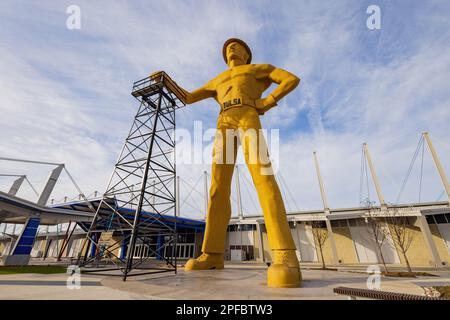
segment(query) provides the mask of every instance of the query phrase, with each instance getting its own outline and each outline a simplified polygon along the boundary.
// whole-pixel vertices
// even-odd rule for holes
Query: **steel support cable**
[[[57,204],[66,203],[64,202],[66,197],[64,197],[60,199],[55,201],[55,204]]]
[[[244,216],[244,211],[250,211],[248,207],[243,203],[241,203],[242,205],[242,213]],[[232,193],[230,196],[232,201],[234,201],[236,204],[237,206],[237,201],[238,203],[237,197],[233,197]],[[244,176],[240,174],[239,177],[243,177]],[[238,190],[234,191],[237,192],[237,191]],[[242,194],[241,195],[242,197]]]
[[[28,184],[32,190],[34,192],[36,196],[39,196],[39,194],[29,180],[26,175],[22,175],[8,174],[0,174],[0,178],[1,176],[6,177],[23,177],[24,179]]]
[[[280,187],[282,190],[282,194],[284,194],[284,199],[286,199],[286,205],[288,210],[291,211],[292,211],[292,208],[288,199],[289,198],[286,190],[286,186],[284,184],[282,178],[281,180],[281,176],[277,176],[279,177]]]
[[[192,189],[192,190],[190,191],[195,192],[201,196],[204,197],[204,195],[199,191],[195,189],[200,181],[202,177],[201,175],[199,178],[194,185],[195,186],[190,185],[187,181],[180,177],[180,181],[181,179],[188,187]]]
[[[41,161],[27,160],[14,158],[2,157],[0,157],[0,160],[9,161],[17,162],[28,163],[38,164],[47,165],[61,165],[61,163],[41,162],[43,161]]]
[[[431,139],[432,137],[433,142],[438,142],[438,144],[439,144],[443,147],[450,151],[450,145],[438,138],[436,137],[438,136],[433,135],[430,133],[428,133],[430,137]]]
[[[210,202],[209,195],[209,191],[210,190],[206,189],[206,194],[203,195],[203,198],[206,204],[207,208],[208,209],[209,205],[209,200]],[[206,179],[207,181],[211,181],[209,173],[205,170],[206,175]],[[206,219],[208,213],[206,212],[208,211],[207,209],[204,214],[203,216],[202,214],[202,218]],[[206,186],[208,186],[207,184],[206,182]]]
[[[198,180],[196,183],[193,188],[185,181],[180,177],[180,181],[184,183],[186,185],[191,188],[190,192],[189,193],[185,199],[180,205],[180,208],[186,204],[190,206],[190,207],[195,209],[196,210],[202,211],[199,206],[197,202],[196,202],[194,198],[192,198],[192,200],[195,205],[195,207],[188,203],[187,200],[191,197],[192,193],[195,189],[194,189],[197,184],[198,184]]]
[[[25,180],[28,184],[35,194],[37,196],[39,196],[39,194],[31,183],[27,177],[28,176],[25,176]]]
[[[241,175],[242,178],[243,176],[245,190],[246,190],[252,204],[255,210],[255,213],[257,213],[259,212],[258,207],[257,207],[255,202],[250,191],[252,185],[251,184],[245,175]]]
[[[275,175],[275,176],[278,181],[279,186],[281,194],[283,199],[287,199],[287,196],[285,190],[284,191],[284,186],[279,176],[280,175]],[[288,210],[288,211],[292,211],[290,205],[288,201],[287,200],[285,204]],[[286,196],[284,196],[285,194]]]
[[[197,191],[199,190],[195,190],[195,188],[199,182],[201,180],[202,176],[200,176],[195,183],[194,186],[192,186],[186,181],[182,178],[180,176],[180,181],[186,184],[190,189],[190,192],[189,190],[188,194],[185,199],[181,204],[181,207],[191,196],[193,191],[199,192]],[[197,203],[196,205],[198,205]]]
[[[281,180],[284,184],[288,194],[293,202],[296,210],[299,211],[300,209],[300,208],[295,200],[295,199],[292,193],[291,192],[289,187],[285,179],[281,173],[282,172],[279,172],[279,176]]]
[[[369,177],[368,166],[367,161],[365,155],[364,146],[362,147],[361,160],[360,181],[360,205],[364,202],[363,195],[364,183],[367,189],[367,195],[366,199],[370,202],[370,196]]]
[[[89,200],[91,198],[95,195],[95,191],[86,196]]]
[[[190,204],[190,203],[186,203],[184,204],[190,207],[195,210],[198,210],[199,212],[203,211],[201,210],[197,207]]]
[[[287,206],[289,211],[292,211],[292,208],[288,200],[289,200],[289,196],[290,197],[287,185],[284,180],[282,174],[281,176],[281,172],[279,172],[278,175],[278,180],[280,183],[280,187],[281,185],[284,191],[284,194],[287,201]],[[291,200],[293,200],[292,198],[291,196]]]
[[[95,214],[96,214],[96,210],[88,200],[72,176],[66,168],[64,164],[63,168],[64,170],[67,174],[69,178],[83,199],[84,200],[85,200],[90,210]]]
[[[402,194],[405,188],[407,182],[410,176],[416,159],[420,150],[421,145],[424,141],[423,135],[420,136],[419,142],[415,151],[413,155],[412,160],[409,167],[406,175],[404,179],[403,180],[401,188],[396,200],[395,204],[398,204],[400,200]]]
[[[237,201],[238,203],[237,197],[233,196],[232,191],[230,195],[232,205],[233,203],[236,204],[237,207]],[[248,209],[243,205],[245,204],[242,204],[242,213],[244,216],[244,209]],[[236,190],[235,192],[237,192]],[[232,190],[233,192],[233,189]]]
[[[205,202],[209,203],[209,190],[206,188],[206,193],[207,194],[203,194],[203,198]],[[210,178],[209,174],[205,169],[206,180],[207,181],[212,181],[210,179]],[[206,182],[206,186],[207,188],[209,183]],[[205,216],[207,213],[208,212],[205,212]]]
[[[441,198],[445,195],[445,191],[444,189],[438,197],[437,197],[435,201],[436,201],[436,202],[441,200]]]
[[[181,206],[180,207],[180,212],[181,210],[181,208],[185,206],[188,206],[196,211],[200,212],[204,211],[200,209],[197,203],[194,202],[194,204],[188,203],[190,202],[186,202]],[[181,214],[181,212],[179,213]]]

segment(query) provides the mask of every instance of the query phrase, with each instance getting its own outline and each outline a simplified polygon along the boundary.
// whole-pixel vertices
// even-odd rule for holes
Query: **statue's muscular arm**
[[[184,92],[186,97],[184,102],[187,104],[191,104],[208,98],[212,98],[216,96],[216,91],[215,86],[213,80],[212,80],[200,88],[191,92],[188,91],[178,85],[183,92]]]
[[[300,78],[289,72],[285,70],[267,64],[261,66],[257,73],[257,77],[262,79],[267,78],[273,83],[279,84],[266,98],[264,98],[257,100],[257,107],[262,114],[267,111],[271,108],[277,105],[277,102],[297,87],[300,82]]]

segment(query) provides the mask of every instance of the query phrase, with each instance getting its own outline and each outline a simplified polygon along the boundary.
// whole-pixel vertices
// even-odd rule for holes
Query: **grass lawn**
[[[36,274],[47,274],[66,273],[66,271],[67,267],[63,266],[35,266],[32,265],[28,266],[0,266],[0,275],[9,274],[35,273]]]

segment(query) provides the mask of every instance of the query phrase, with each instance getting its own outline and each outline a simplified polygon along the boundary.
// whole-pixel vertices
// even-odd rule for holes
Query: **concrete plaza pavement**
[[[177,276],[172,273],[131,277],[124,283],[121,276],[85,274],[81,274],[81,289],[69,289],[66,285],[68,274],[20,274],[0,275],[0,299],[41,299],[45,300],[62,299],[85,299],[90,300],[113,299],[189,299],[241,300],[308,299],[330,299],[346,300],[346,296],[337,295],[333,293],[333,288],[340,286],[367,289],[366,283],[369,275],[359,272],[324,270],[312,268],[302,269],[303,281],[301,288],[268,288],[266,285],[267,265],[255,263],[227,263],[224,270],[216,270],[184,272],[180,266]],[[435,277],[399,278],[381,277],[381,290],[394,292],[424,295],[423,286],[442,285],[450,285],[450,270],[429,270]]]

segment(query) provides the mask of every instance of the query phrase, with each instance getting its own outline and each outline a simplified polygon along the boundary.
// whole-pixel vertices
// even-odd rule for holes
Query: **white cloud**
[[[103,190],[137,106],[130,94],[132,82],[155,70],[165,70],[179,83],[191,91],[225,69],[221,54],[221,46],[226,37],[237,36],[248,41],[254,49],[254,62],[269,62],[293,72],[302,78],[301,86],[261,120],[266,127],[282,129],[281,172],[301,209],[322,208],[312,160],[312,151],[317,150],[331,207],[357,206],[359,194],[360,151],[362,142],[368,141],[387,201],[394,201],[421,131],[427,130],[445,142],[449,132],[450,113],[448,84],[450,80],[450,29],[443,13],[444,1],[418,5],[418,10],[404,12],[398,4],[382,3],[383,29],[375,34],[365,28],[365,6],[357,1],[333,2],[285,2],[281,5],[266,1],[254,3],[208,1],[201,4],[195,1],[109,2],[78,1],[82,11],[82,30],[72,31],[65,29],[66,9],[71,2],[1,3],[0,8],[0,58],[2,69],[0,76],[0,155],[65,163],[87,193]],[[214,126],[219,108],[212,99],[186,108],[178,113],[178,126],[190,129],[194,120],[203,120],[205,128]],[[430,158],[425,162],[424,199],[431,200],[440,193],[441,187]],[[32,181],[44,181],[49,169],[14,167],[2,163],[2,172],[29,171]],[[209,165],[183,166],[178,168],[181,175],[193,184]],[[450,151],[444,143],[435,142],[445,168],[449,171]],[[68,182],[62,180],[55,199],[75,192]],[[417,192],[413,186],[417,181],[413,179],[411,185],[405,192],[405,200],[415,200]],[[243,199],[248,212],[255,210],[247,193]],[[296,207],[287,196],[288,208]],[[195,202],[203,202],[198,193]]]

